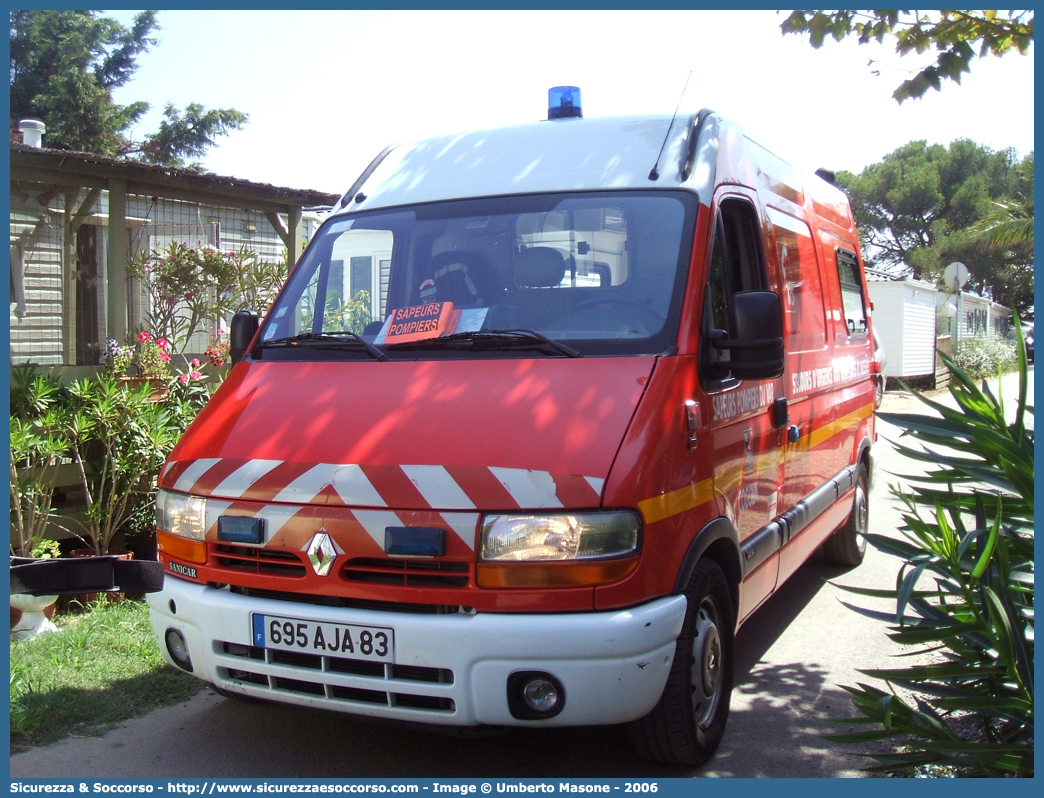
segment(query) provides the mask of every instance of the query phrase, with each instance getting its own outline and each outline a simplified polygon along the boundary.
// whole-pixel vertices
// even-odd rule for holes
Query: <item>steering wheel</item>
[[[646,325],[646,331],[650,333],[664,326],[667,319],[666,315],[657,309],[633,300],[616,297],[596,297],[581,302],[572,308],[571,315],[588,308],[606,305],[621,305],[646,316],[646,320],[652,320],[656,321],[656,326],[651,328]]]

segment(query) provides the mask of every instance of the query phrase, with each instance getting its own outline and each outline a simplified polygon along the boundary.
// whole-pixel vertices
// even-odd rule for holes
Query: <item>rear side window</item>
[[[845,321],[849,335],[856,336],[865,336],[867,332],[866,310],[858,259],[854,253],[838,248],[837,253],[837,264]]]
[[[770,221],[776,257],[783,280],[782,296],[785,313],[787,351],[792,352],[822,351],[826,346],[826,319],[824,289],[816,248],[809,225],[803,220],[769,207],[766,212]]]
[[[709,342],[714,337],[728,338],[732,328],[732,296],[741,291],[766,289],[765,270],[755,210],[748,202],[736,199],[726,199],[721,202],[715,224],[715,231],[708,270],[708,279],[704,307],[704,373],[717,383],[732,382],[728,365],[730,357],[729,351],[716,349]]]

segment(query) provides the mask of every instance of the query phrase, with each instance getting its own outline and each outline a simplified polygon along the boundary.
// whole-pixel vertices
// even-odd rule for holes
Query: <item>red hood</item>
[[[411,509],[494,509],[597,506],[607,474],[652,370],[654,358],[623,358],[394,362],[300,362],[246,363],[237,366],[173,451],[160,479],[161,486],[224,499]]]

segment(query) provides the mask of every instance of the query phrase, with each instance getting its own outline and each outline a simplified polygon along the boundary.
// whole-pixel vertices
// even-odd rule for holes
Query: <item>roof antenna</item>
[[[688,83],[691,78],[692,70],[690,70],[685,82],[683,89],[663,142],[655,163],[647,178],[652,181],[658,180],[659,174],[657,168],[668,138],[687,88]]]

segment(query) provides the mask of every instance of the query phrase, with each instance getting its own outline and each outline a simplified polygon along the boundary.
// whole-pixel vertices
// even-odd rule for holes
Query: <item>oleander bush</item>
[[[1015,345],[1011,342],[996,336],[961,340],[955,347],[952,360],[968,376],[976,381],[1011,371],[1017,367],[1017,354]]]
[[[96,553],[105,554],[117,533],[140,534],[150,518],[158,470],[176,442],[208,400],[223,372],[209,380],[198,361],[192,361],[185,372],[167,378],[158,389],[152,382],[138,386],[105,373],[79,379],[67,387],[31,366],[11,368],[10,433],[11,554],[25,556],[52,548],[48,529],[57,528],[79,539]],[[83,518],[55,513],[56,478],[62,466],[71,466],[88,507]]]

